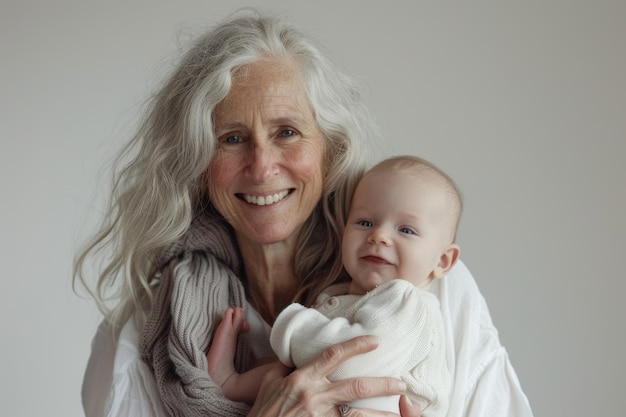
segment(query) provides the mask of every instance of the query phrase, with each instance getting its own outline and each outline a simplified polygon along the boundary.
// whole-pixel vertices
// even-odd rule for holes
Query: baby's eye
[[[371,221],[367,220],[360,220],[356,223],[364,227],[366,227],[368,228],[373,226],[373,223]]]
[[[408,227],[402,227],[398,230],[402,233],[407,234],[416,234],[414,230]]]

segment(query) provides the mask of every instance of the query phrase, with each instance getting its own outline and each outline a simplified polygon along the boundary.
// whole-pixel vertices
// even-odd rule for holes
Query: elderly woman
[[[138,132],[120,156],[125,162],[115,177],[111,208],[100,233],[76,260],[76,276],[87,283],[82,271],[93,256],[105,253],[105,264],[93,293],[106,318],[96,335],[83,386],[83,402],[87,416],[229,416],[356,415],[357,411],[340,405],[356,399],[403,393],[404,385],[394,378],[360,378],[330,383],[325,376],[346,359],[376,348],[377,341],[365,336],[336,345],[305,366],[292,372],[279,366],[266,375],[254,406],[227,400],[208,375],[206,355],[214,330],[227,307],[246,307],[251,330],[238,341],[235,366],[242,372],[272,353],[268,346],[269,327],[283,307],[294,301],[310,305],[324,287],[346,278],[338,255],[350,192],[366,165],[372,129],[353,80],[342,74],[307,37],[278,19],[247,12],[226,20],[197,41],[152,101]],[[449,344],[447,358],[454,379],[449,416],[500,415],[531,416],[528,404],[489,317],[486,306],[468,271],[459,263],[448,280],[432,289],[441,302]],[[420,415],[402,396],[399,407],[404,417]],[[359,415],[382,415],[372,410],[358,410]]]

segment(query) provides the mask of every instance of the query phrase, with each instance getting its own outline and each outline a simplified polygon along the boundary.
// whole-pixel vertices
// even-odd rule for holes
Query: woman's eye
[[[356,223],[364,227],[366,227],[368,228],[373,226],[373,223],[371,221],[367,220],[360,220]]]
[[[282,137],[291,137],[296,135],[297,134],[295,130],[289,129],[284,129],[280,131],[279,136]]]
[[[230,144],[239,143],[243,141],[241,137],[241,136],[236,135],[232,135],[224,138],[222,141],[224,143]]]

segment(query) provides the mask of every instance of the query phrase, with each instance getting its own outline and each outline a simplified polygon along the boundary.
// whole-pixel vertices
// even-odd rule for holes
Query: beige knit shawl
[[[223,416],[245,416],[250,409],[246,404],[227,400],[208,374],[206,355],[215,328],[228,306],[244,306],[245,296],[244,288],[239,278],[241,271],[240,259],[233,234],[228,227],[215,219],[205,216],[194,221],[187,234],[167,250],[153,308],[143,329],[140,347],[142,358],[153,370],[160,396],[170,415],[190,417]],[[239,337],[234,366],[240,371],[249,369],[252,361],[249,345],[244,337]]]

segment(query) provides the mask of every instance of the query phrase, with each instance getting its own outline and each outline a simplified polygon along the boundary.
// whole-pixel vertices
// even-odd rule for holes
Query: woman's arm
[[[433,283],[432,291],[440,301],[444,324],[448,338],[448,361],[453,377],[454,375],[448,417],[474,417],[493,416],[532,417],[533,413],[504,347],[500,342],[497,329],[492,322],[488,307],[472,275],[460,259],[445,279],[437,280]]]

